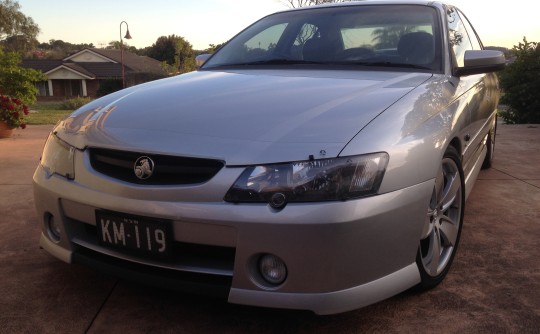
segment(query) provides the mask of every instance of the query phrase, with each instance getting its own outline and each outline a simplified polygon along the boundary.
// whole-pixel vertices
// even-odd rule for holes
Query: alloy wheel
[[[460,170],[453,158],[445,157],[442,161],[436,180],[427,214],[420,244],[420,255],[422,264],[426,274],[432,277],[436,277],[442,273],[451,262],[453,254],[459,240],[462,215],[462,207],[464,203],[461,175]]]

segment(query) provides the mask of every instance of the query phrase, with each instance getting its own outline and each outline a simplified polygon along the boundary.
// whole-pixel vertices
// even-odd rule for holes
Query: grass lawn
[[[26,123],[30,125],[46,125],[50,124],[54,125],[59,121],[63,119],[73,111],[73,109],[66,108],[63,103],[39,103],[39,102],[29,107],[33,111],[26,118]]]
[[[74,110],[56,110],[46,109],[44,110],[36,110],[36,112],[31,112],[26,118],[26,123],[29,125],[43,125],[50,124],[54,125],[59,121],[63,119]]]

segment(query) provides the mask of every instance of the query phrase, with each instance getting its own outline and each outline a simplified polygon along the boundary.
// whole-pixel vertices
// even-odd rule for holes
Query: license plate
[[[101,210],[96,210],[96,222],[99,242],[103,245],[120,249],[129,250],[154,256],[165,257],[169,255],[172,246],[171,227],[170,221],[152,218],[130,215]]]

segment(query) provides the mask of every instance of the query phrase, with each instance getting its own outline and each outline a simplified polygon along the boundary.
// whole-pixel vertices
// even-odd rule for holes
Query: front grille
[[[137,184],[156,185],[180,185],[205,183],[218,173],[220,169],[224,166],[224,162],[219,160],[195,158],[171,156],[105,149],[89,148],[91,166],[95,170],[110,177],[124,181]],[[149,157],[154,163],[152,175],[144,179],[137,177],[134,171],[136,160],[144,156]]]

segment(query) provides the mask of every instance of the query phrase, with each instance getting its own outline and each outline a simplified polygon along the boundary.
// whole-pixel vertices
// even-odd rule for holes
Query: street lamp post
[[[125,80],[124,63],[123,48],[122,29],[122,24],[125,23],[126,27],[126,33],[124,37],[124,38],[129,39],[131,39],[132,38],[129,32],[129,29],[128,24],[126,21],[122,21],[120,24],[120,42],[121,58],[122,78],[122,87],[125,88]]]

